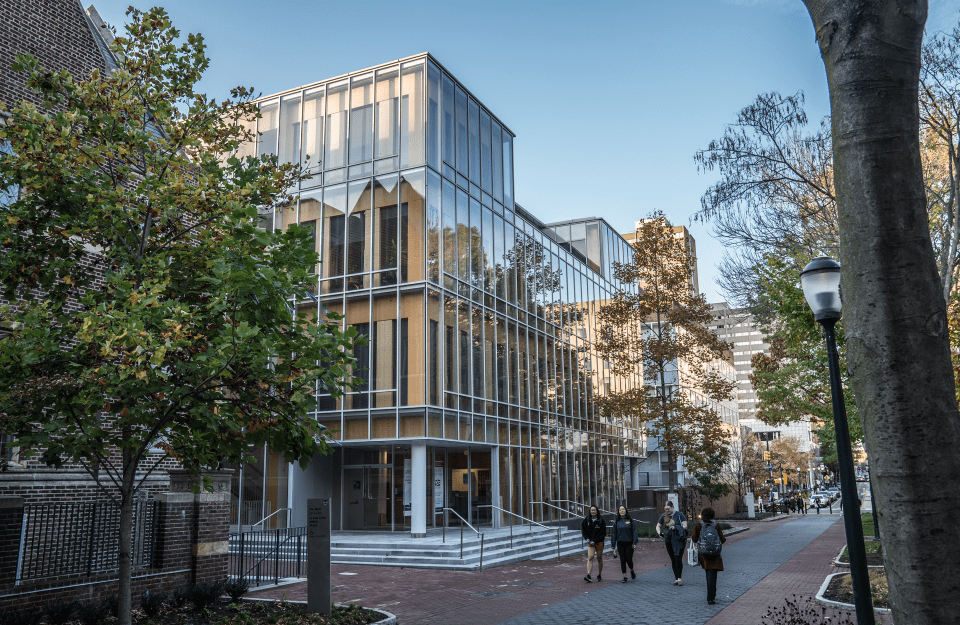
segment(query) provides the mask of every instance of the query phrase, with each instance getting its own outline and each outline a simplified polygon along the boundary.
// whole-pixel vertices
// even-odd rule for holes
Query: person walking
[[[591,506],[581,525],[581,531],[583,538],[587,543],[587,574],[583,580],[592,584],[591,571],[594,557],[597,561],[597,582],[603,581],[601,576],[603,565],[602,557],[606,535],[606,523],[596,506]]]
[[[683,586],[682,575],[684,551],[687,535],[687,519],[683,513],[675,510],[672,502],[668,501],[664,508],[664,512],[659,519],[656,528],[658,535],[664,538],[667,552],[670,558],[675,578],[674,585]]]
[[[629,567],[631,578],[635,579],[636,575],[634,571],[633,556],[634,550],[639,540],[638,524],[631,517],[625,506],[620,506],[611,529],[611,543],[613,556],[620,558],[620,564],[623,577],[622,583],[628,583],[627,571]]]
[[[694,526],[692,537],[693,543],[697,544],[699,564],[705,571],[707,586],[707,602],[711,605],[716,604],[717,580],[718,572],[724,570],[721,554],[722,544],[727,541],[721,529],[714,523],[715,511],[710,507],[704,507],[700,514],[701,521]]]

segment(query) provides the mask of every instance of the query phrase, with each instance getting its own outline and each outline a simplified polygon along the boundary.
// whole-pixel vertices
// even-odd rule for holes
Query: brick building
[[[59,469],[49,469],[36,458],[22,458],[14,440],[0,432],[0,457],[7,462],[6,470],[0,473],[0,610],[35,608],[52,599],[100,599],[117,591],[115,508],[103,503],[107,498],[87,469],[71,463]],[[162,469],[148,477],[140,494],[145,512],[139,521],[143,526],[139,565],[134,566],[133,590],[135,599],[143,590],[169,590],[187,583],[224,578],[227,570],[227,543],[230,473],[213,474],[214,492],[192,493],[190,476],[181,471],[173,460],[163,462]],[[4,26],[0,31],[0,101],[7,110],[23,100],[42,107],[41,99],[25,86],[26,75],[11,68],[19,52],[33,54],[44,68],[54,71],[66,70],[77,79],[87,78],[92,71],[108,72],[118,66],[108,47],[114,37],[92,6],[85,11],[78,0],[35,0],[4,4]],[[0,204],[16,197],[17,189],[7,189],[0,193]],[[99,259],[92,254],[87,261],[92,272],[98,271]],[[0,125],[6,122],[7,114],[0,110]],[[10,154],[10,146],[2,144],[2,154]],[[99,534],[88,528],[99,524]],[[0,326],[0,340],[6,333]]]

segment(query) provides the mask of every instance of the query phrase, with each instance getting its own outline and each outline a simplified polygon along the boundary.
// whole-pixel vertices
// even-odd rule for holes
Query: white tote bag
[[[692,540],[688,541],[687,556],[687,564],[690,566],[698,566],[699,562],[698,557],[698,552],[696,544]]]

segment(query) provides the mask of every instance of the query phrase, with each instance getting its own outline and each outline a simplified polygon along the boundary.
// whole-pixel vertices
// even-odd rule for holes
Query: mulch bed
[[[823,595],[825,599],[841,602],[853,605],[854,601],[850,574],[834,576]],[[891,608],[886,598],[878,598],[874,592],[873,601],[873,607],[878,608]],[[875,574],[872,570],[870,573],[871,578],[875,578]]]

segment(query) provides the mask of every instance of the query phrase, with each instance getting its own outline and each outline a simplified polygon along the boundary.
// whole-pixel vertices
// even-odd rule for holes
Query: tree
[[[662,213],[655,213],[637,229],[632,261],[615,265],[615,277],[623,285],[639,285],[639,289],[625,287],[615,293],[609,303],[601,306],[597,316],[598,332],[597,351],[601,358],[610,361],[614,375],[630,375],[642,367],[643,386],[613,392],[596,399],[607,415],[635,415],[638,421],[645,422],[648,435],[656,438],[668,457],[670,488],[677,488],[676,461],[681,455],[692,474],[711,474],[719,469],[716,458],[726,458],[727,434],[717,410],[709,403],[730,400],[735,383],[721,375],[712,363],[730,348],[705,326],[714,316],[703,295],[694,293],[692,286],[693,255],[685,240],[678,237]]]
[[[835,434],[826,353],[821,347],[822,339],[819,328],[799,286],[799,271],[786,259],[770,255],[763,259],[763,263],[753,268],[759,288],[757,321],[766,334],[770,348],[769,353],[756,353],[751,360],[750,381],[758,396],[757,418],[771,426],[812,418],[819,426],[816,431],[821,444],[821,454],[826,462],[836,462]],[[852,443],[862,441],[862,430],[852,390],[844,389],[848,426]],[[842,367],[846,363],[845,335],[841,321],[836,327],[838,350]]]
[[[308,297],[318,260],[307,228],[291,227],[284,233],[258,229],[258,206],[271,211],[290,199],[285,193],[303,174],[291,166],[277,166],[275,158],[241,160],[227,156],[250,136],[237,122],[257,114],[246,88],[233,90],[234,101],[217,102],[193,90],[208,62],[200,35],[189,35],[183,44],[162,8],[143,13],[130,8],[126,37],[118,37],[113,46],[121,67],[116,71],[83,79],[44,70],[31,55],[18,54],[16,69],[27,73],[27,85],[44,98],[47,114],[23,103],[14,107],[0,137],[10,142],[14,156],[0,160],[0,188],[19,185],[19,199],[0,208],[0,272],[5,299],[0,318],[12,333],[0,341],[0,429],[17,436],[22,455],[35,454],[52,467],[75,462],[97,478],[103,493],[119,506],[119,579],[120,623],[130,624],[132,505],[137,486],[170,455],[194,474],[225,461],[245,462],[251,446],[265,444],[300,465],[328,449],[312,412],[317,388],[338,396],[350,377],[354,331],[340,332],[336,315],[318,319],[295,314],[296,300]],[[146,456],[156,446],[167,453]]]
[[[918,131],[920,122],[917,95],[921,69],[921,46],[928,5],[924,0],[863,2],[856,0],[804,0],[815,29],[829,84],[834,148],[834,172],[841,239],[840,254],[849,373],[864,431],[881,521],[889,540],[884,550],[894,621],[922,625],[950,622],[960,610],[960,542],[943,540],[945,529],[956,527],[956,512],[960,507],[960,489],[942,487],[960,482],[960,418],[954,388],[945,300],[930,237]]]

